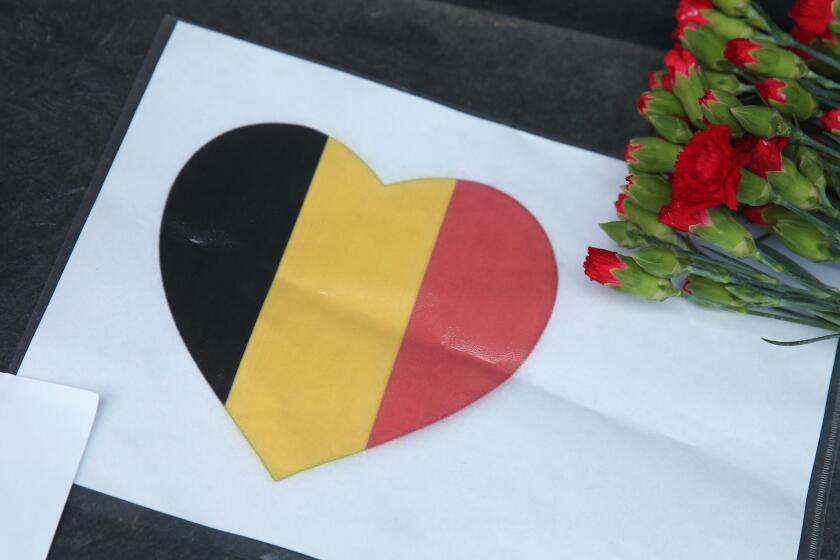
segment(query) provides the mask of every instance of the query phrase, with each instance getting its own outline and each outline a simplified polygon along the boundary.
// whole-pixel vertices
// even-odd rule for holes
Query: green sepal
[[[752,39],[752,40],[762,46],[749,54],[757,61],[746,66],[749,70],[764,77],[797,79],[806,76],[810,71],[804,61],[794,53],[769,41]]]
[[[819,208],[821,204],[821,196],[818,187],[799,172],[795,163],[783,155],[782,160],[783,167],[781,171],[769,171],[766,175],[776,194],[795,207],[804,210],[813,210]]]
[[[779,136],[788,137],[792,134],[794,130],[792,124],[783,117],[779,111],[774,108],[764,106],[750,105],[743,105],[729,109],[731,113],[738,121],[745,130],[753,135],[765,138],[771,138]]]
[[[769,182],[761,177],[751,172],[746,169],[742,168],[739,189],[737,195],[738,202],[752,206],[760,206],[768,203],[772,200],[774,192]]]
[[[644,233],[661,241],[674,244],[682,247],[684,243],[670,227],[660,222],[656,213],[641,207],[634,203],[629,198],[623,201],[624,217],[639,228]]]
[[[627,177],[627,183],[624,188],[624,191],[632,202],[647,210],[658,213],[662,207],[671,203],[671,188],[669,182],[660,175],[655,174],[635,173]]]
[[[672,278],[680,275],[685,271],[686,267],[685,263],[681,260],[673,249],[661,246],[651,246],[638,250],[629,256],[643,269],[647,272],[657,277],[664,278]]]
[[[782,307],[785,303],[780,299],[742,285],[727,285],[725,289],[742,302],[751,306],[756,306],[772,308],[777,307]]]
[[[669,280],[654,276],[646,272],[631,259],[623,256],[618,257],[625,263],[626,267],[613,269],[612,273],[621,283],[609,286],[617,291],[646,299],[658,301],[680,295],[679,290],[675,289]]]
[[[798,81],[793,79],[778,79],[786,85],[779,90],[786,97],[785,101],[781,102],[771,99],[767,100],[769,105],[779,110],[782,114],[802,120],[806,120],[813,116],[818,108],[818,103],[812,95],[800,85]]]
[[[729,40],[737,38],[750,38],[755,36],[756,32],[754,28],[746,22],[736,17],[731,17],[722,11],[712,10],[704,10],[704,14],[709,23],[708,26],[715,34],[721,37],[725,40]]]
[[[678,117],[663,115],[651,114],[646,116],[647,119],[660,135],[668,141],[678,144],[685,144],[690,140],[693,135],[693,131],[686,121]]]
[[[697,128],[703,128],[703,116],[698,103],[698,99],[703,96],[706,85],[699,68],[693,66],[689,68],[688,75],[677,73],[672,86],[672,92],[680,101],[686,114],[693,125]]]
[[[786,247],[794,253],[816,262],[822,262],[835,259],[830,240],[812,223],[792,211],[782,207],[774,206],[763,210],[762,215],[774,233],[778,236]]]
[[[703,301],[728,308],[737,308],[746,307],[745,303],[737,298],[727,290],[727,285],[699,275],[689,275],[683,285],[683,290],[686,294]]]
[[[733,73],[721,72],[705,69],[704,68],[703,75],[709,87],[714,90],[723,91],[733,94],[738,94],[744,92],[743,85]]]
[[[721,11],[730,16],[742,18],[748,15],[751,7],[750,0],[712,0],[714,6]]]
[[[705,91],[703,97],[698,101],[705,120],[713,124],[720,124],[727,125],[730,129],[730,134],[737,138],[743,136],[745,130],[731,112],[731,108],[742,106],[741,102],[734,94],[721,90],[710,89]]]
[[[693,54],[702,65],[716,71],[729,71],[734,67],[724,56],[724,50],[726,46],[727,39],[718,34],[709,27],[703,26],[689,26],[684,29],[680,37],[681,44]],[[722,18],[731,19],[723,14],[717,12]],[[714,12],[710,9],[707,13]],[[748,24],[743,26],[749,28]],[[710,19],[710,26],[713,21]]]
[[[645,241],[643,232],[631,222],[623,220],[618,220],[599,224],[599,226],[614,242],[620,246],[628,248],[637,248],[645,245]]]
[[[668,173],[673,172],[677,156],[681,151],[683,147],[655,137],[640,137],[630,139],[628,146],[641,146],[640,148],[627,152],[627,164],[634,171],[658,173]]]
[[[784,149],[783,153],[789,157],[797,166],[800,172],[816,186],[819,190],[824,190],[827,185],[827,180],[825,174],[825,170],[822,159],[817,151],[807,146],[797,143],[789,143]]]
[[[719,206],[708,210],[709,222],[705,224],[700,224],[689,227],[690,231],[705,241],[721,249],[732,256],[738,258],[752,258],[758,255],[754,239],[750,233],[737,219],[732,211],[725,207]]]
[[[668,91],[661,87],[657,86],[648,91],[644,92],[640,95],[640,99],[646,98],[644,111],[639,111],[645,116],[655,114],[676,117],[681,117],[685,116],[685,111],[680,101],[672,92]]]

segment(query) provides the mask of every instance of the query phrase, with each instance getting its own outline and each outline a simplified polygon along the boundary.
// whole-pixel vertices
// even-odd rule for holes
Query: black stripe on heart
[[[163,214],[160,239],[160,261],[164,290],[173,317],[186,346],[209,384],[222,402],[226,400],[248,341],[296,221],[327,139],[326,135],[306,127],[284,124],[261,124],[239,128],[222,134],[199,149],[184,166],[172,186]]]

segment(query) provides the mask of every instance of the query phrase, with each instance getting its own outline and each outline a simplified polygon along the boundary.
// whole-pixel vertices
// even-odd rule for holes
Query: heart
[[[275,480],[405,435],[448,416],[478,399],[514,374],[538,340],[552,311],[557,289],[557,269],[551,245],[537,220],[519,203],[497,189],[471,181],[433,178],[384,185],[364,162],[340,142],[308,127],[286,124],[259,124],[231,130],[208,142],[189,159],[173,183],[163,214],[160,239],[160,261],[164,290],[178,331],[201,372]]]

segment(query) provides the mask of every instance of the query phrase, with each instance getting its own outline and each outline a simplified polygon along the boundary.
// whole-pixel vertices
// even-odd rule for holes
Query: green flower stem
[[[828,286],[792,260],[781,253],[770,247],[762,243],[758,245],[759,252],[757,258],[758,262],[766,265],[777,272],[788,275],[803,285],[811,288],[820,294],[823,294],[823,299],[827,299],[840,300],[840,292],[835,288]]]
[[[804,81],[809,81],[814,83],[828,90],[835,91],[840,90],[840,84],[832,80],[822,76],[813,71],[809,71],[802,79]]]
[[[836,158],[839,163],[840,161],[840,150],[834,148],[825,144],[816,141],[800,130],[796,130],[791,136],[791,140],[809,147]]]
[[[756,77],[747,71],[743,69],[735,67],[733,71],[736,76],[741,80],[746,81],[748,85],[752,86],[759,81]]]
[[[840,327],[840,317],[835,313],[829,312],[815,311],[815,315]]]
[[[786,315],[756,310],[756,309],[749,308],[744,310],[746,314],[799,324],[819,328],[830,331],[840,332],[840,327],[823,320],[817,319],[807,319],[795,316]]]
[[[784,36],[779,38],[778,42],[780,46],[793,47],[832,67],[836,70],[840,70],[840,61],[829,55],[813,48],[794,39],[788,34],[784,32]]]
[[[740,274],[760,283],[772,285],[777,285],[780,283],[778,279],[765,273],[762,271],[744,262],[730,256],[711,247],[705,247],[704,249],[712,253],[728,263],[734,269],[738,270]],[[713,262],[719,262],[714,259]]]
[[[828,142],[840,146],[840,137],[830,133],[824,131],[820,133],[819,137]],[[836,169],[840,169],[840,166],[832,162],[832,166]]]
[[[805,80],[801,80],[799,83],[823,104],[831,106],[836,105],[840,102],[840,92],[824,88],[811,81]]]

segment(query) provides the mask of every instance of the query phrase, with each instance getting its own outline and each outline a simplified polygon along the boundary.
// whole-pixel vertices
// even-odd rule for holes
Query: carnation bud
[[[754,28],[746,22],[736,17],[731,17],[722,11],[714,10],[710,10],[704,14],[709,22],[708,27],[717,35],[721,37],[726,41],[737,38],[747,38],[754,37],[756,33]]]
[[[728,92],[728,93],[737,94],[742,93],[744,89],[742,84],[734,74],[723,72],[718,72],[704,69],[703,73],[703,77],[711,89]]]
[[[648,87],[652,90],[656,88],[661,88],[670,92],[672,88],[672,84],[670,78],[668,70],[664,69],[657,70],[648,72],[647,77]]]
[[[817,151],[812,148],[797,143],[787,144],[784,153],[787,155],[795,162],[800,172],[808,179],[819,189],[824,191],[827,185],[827,181],[822,160]]]
[[[750,11],[750,0],[712,0],[715,7],[727,15],[735,17],[744,17],[748,15]]]
[[[598,224],[599,226],[614,242],[620,246],[628,248],[635,248],[644,245],[644,239],[642,231],[629,221],[620,220]]]
[[[707,210],[708,219],[704,222],[690,227],[690,231],[705,241],[718,247],[736,258],[753,258],[757,253],[755,242],[751,234],[736,218],[732,211],[727,208],[720,206]]]
[[[747,14],[744,18],[746,22],[754,28],[766,32],[770,32],[770,26],[766,18],[755,10],[751,6]]]
[[[677,255],[673,249],[661,246],[651,246],[639,250],[629,256],[639,265],[639,266],[647,272],[655,276],[662,278],[672,278],[681,274],[686,270],[686,266]]]
[[[703,66],[719,71],[729,71],[733,66],[723,55],[727,40],[708,27],[692,25],[684,28],[679,37],[683,46],[694,54]],[[747,24],[742,25],[751,30]]]
[[[830,240],[814,225],[806,219],[792,211],[778,206],[768,206],[762,210],[761,215],[765,222],[780,239],[787,248],[794,253],[816,262],[821,262],[834,259]]]
[[[745,307],[745,304],[726,289],[728,285],[697,275],[689,275],[682,286],[683,292],[706,303],[710,303],[717,306],[722,306],[730,308],[740,308]]]
[[[809,73],[809,69],[802,59],[792,52],[767,41],[761,40],[737,38],[728,42],[724,51],[724,56],[734,65],[745,69],[762,76],[784,78],[801,78]]]
[[[736,96],[727,92],[708,89],[698,101],[704,116],[704,120],[711,124],[721,124],[729,126],[731,135],[736,138],[744,135],[744,129],[739,122],[729,110],[734,107],[739,107],[742,105]]]
[[[840,135],[840,108],[833,108],[825,111],[820,117],[820,123],[824,129],[833,134]]]
[[[793,132],[793,127],[776,109],[764,106],[750,105],[737,106],[730,109],[731,113],[743,127],[748,132],[756,136],[766,138],[770,138],[778,136],[789,137]]]
[[[741,212],[747,219],[751,223],[762,226],[769,226],[769,224],[764,217],[764,211],[771,207],[773,205],[762,205],[760,206],[744,206],[741,210]]]
[[[616,209],[619,216],[629,221],[635,225],[645,234],[665,242],[682,246],[683,242],[670,227],[660,222],[656,213],[647,210],[629,200],[627,195],[621,194],[616,203]]]
[[[669,297],[679,295],[679,291],[675,289],[667,279],[658,278],[646,272],[640,267],[633,260],[611,251],[590,247],[584,263],[584,271],[590,279],[612,288],[620,292],[652,300],[663,300]]]
[[[649,115],[647,119],[659,134],[667,140],[676,144],[684,144],[688,142],[693,134],[692,128],[688,125],[687,121],[681,118],[662,115]]]
[[[756,206],[769,203],[773,196],[773,189],[768,181],[742,167],[737,198],[739,203]]]
[[[783,306],[784,302],[780,299],[758,291],[746,286],[738,285],[727,285],[726,289],[739,300],[750,306],[757,306],[770,308]]]
[[[671,199],[671,188],[669,182],[659,175],[653,174],[635,173],[627,177],[627,183],[624,190],[628,197],[632,202],[645,209],[654,212],[658,212],[664,206],[670,203]]]
[[[676,117],[685,117],[685,112],[681,103],[674,94],[660,87],[654,87],[654,88],[641,94],[638,99],[637,107],[638,111],[643,117],[647,117],[651,115],[662,115]]]
[[[792,205],[803,210],[813,210],[820,207],[821,199],[821,193],[815,185],[799,172],[795,163],[786,157],[782,157],[782,169],[778,171],[767,171],[767,178],[776,193]]]
[[[705,83],[701,75],[697,61],[692,53],[678,44],[665,55],[664,60],[669,69],[669,75],[672,91],[682,104],[686,114],[695,127],[701,128],[703,124],[702,113],[697,103],[698,98],[702,96],[705,90]]]
[[[828,27],[833,33],[840,33],[840,4],[835,0],[831,3],[833,18],[833,20],[829,22]]]
[[[810,118],[818,108],[818,104],[812,95],[801,86],[796,80],[772,78],[755,83],[756,91],[765,103],[779,110],[780,113],[802,120]]]
[[[665,140],[654,137],[640,137],[631,139],[625,149],[625,159],[631,169],[635,171],[658,173],[671,172],[673,171],[677,155],[681,152],[681,147]]]

